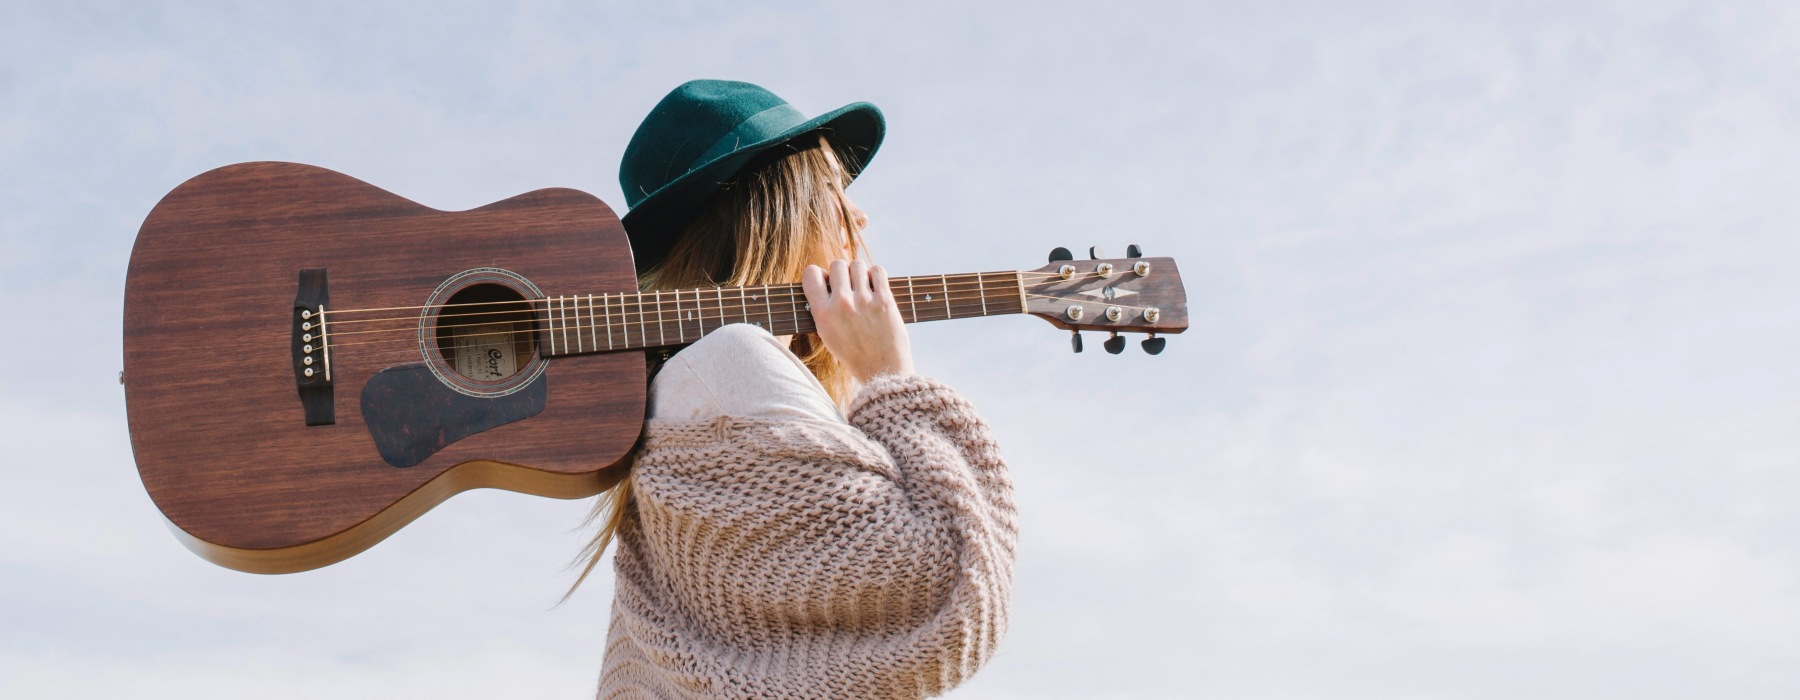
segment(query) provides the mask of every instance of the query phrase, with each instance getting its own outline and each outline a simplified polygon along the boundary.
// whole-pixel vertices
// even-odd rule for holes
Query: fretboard
[[[689,344],[727,324],[752,323],[779,335],[814,332],[815,327],[803,289],[797,284],[704,288],[654,292],[560,295],[538,300],[540,349],[550,357]],[[890,278],[890,286],[903,319],[909,323],[1025,312],[1019,271]]]

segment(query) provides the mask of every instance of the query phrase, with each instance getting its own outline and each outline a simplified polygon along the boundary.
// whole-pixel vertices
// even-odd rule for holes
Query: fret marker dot
[[[924,299],[928,301],[932,300],[932,295],[928,294],[924,295]]]

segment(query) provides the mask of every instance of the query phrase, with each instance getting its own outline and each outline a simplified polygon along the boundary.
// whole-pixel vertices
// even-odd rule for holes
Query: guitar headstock
[[[1090,259],[1077,262],[1065,247],[1052,250],[1049,265],[1022,273],[1026,312],[1045,319],[1060,328],[1075,331],[1071,341],[1076,352],[1082,352],[1080,330],[1109,331],[1112,335],[1103,345],[1113,355],[1123,351],[1124,339],[1118,333],[1137,332],[1150,334],[1142,343],[1146,353],[1159,354],[1165,341],[1157,335],[1181,333],[1188,327],[1186,294],[1178,268],[1171,257],[1141,257],[1137,245],[1128,246],[1127,258],[1105,259],[1098,249],[1090,248]]]

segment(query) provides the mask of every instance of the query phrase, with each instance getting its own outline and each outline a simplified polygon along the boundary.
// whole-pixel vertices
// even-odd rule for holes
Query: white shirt
[[[817,421],[847,426],[847,422],[818,379],[787,346],[761,326],[739,323],[721,327],[671,357],[649,386],[649,418],[674,421],[707,421],[722,416],[765,419]]]

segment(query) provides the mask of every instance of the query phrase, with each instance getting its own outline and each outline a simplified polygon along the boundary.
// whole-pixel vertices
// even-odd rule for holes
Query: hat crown
[[[685,175],[733,151],[736,146],[772,138],[797,123],[805,121],[805,117],[784,100],[765,89],[750,83],[720,80],[693,80],[676,87],[653,108],[631,138],[621,162],[620,183],[629,206],[635,207],[652,194]]]

